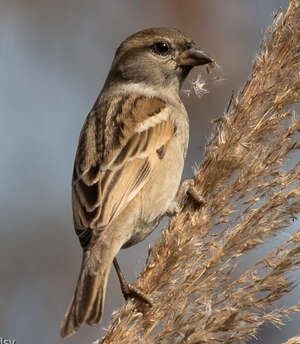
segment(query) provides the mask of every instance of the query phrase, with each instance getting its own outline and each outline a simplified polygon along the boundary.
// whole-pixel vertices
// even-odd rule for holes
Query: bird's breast
[[[183,115],[178,121],[175,116],[176,125],[177,129],[175,134],[168,144],[162,157],[157,154],[157,159],[159,159],[155,165],[150,178],[138,194],[134,202],[139,209],[139,215],[135,225],[132,228],[132,233],[130,238],[123,247],[128,247],[141,241],[154,230],[168,209],[170,204],[174,199],[178,190],[181,180],[188,143],[189,136],[188,121]]]

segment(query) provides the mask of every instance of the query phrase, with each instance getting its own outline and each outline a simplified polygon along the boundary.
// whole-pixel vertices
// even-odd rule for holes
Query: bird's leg
[[[205,202],[203,197],[196,191],[194,179],[190,178],[192,179],[187,179],[182,182],[180,186],[174,201],[171,203],[168,209],[167,214],[169,216],[173,216],[177,214],[179,212],[181,203],[182,203],[184,197],[188,194],[194,199],[194,201],[200,205],[203,205]]]
[[[127,282],[121,270],[116,258],[114,258],[113,263],[120,282],[121,290],[123,294],[123,295],[126,300],[131,297],[137,298],[148,304],[152,307],[152,302],[150,298],[145,294],[132,285]]]

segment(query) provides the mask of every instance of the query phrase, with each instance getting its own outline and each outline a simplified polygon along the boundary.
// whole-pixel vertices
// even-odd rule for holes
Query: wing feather
[[[151,98],[135,94],[133,95],[121,95],[109,101],[102,101],[96,105],[88,116],[81,132],[75,162],[73,176],[73,210],[75,227],[79,236],[86,238],[86,234],[82,234],[83,230],[91,228],[100,229],[108,225],[135,196],[145,184],[149,178],[153,169],[160,159],[158,152],[165,151],[169,141],[175,133],[176,129],[169,108],[164,101],[159,98]]]

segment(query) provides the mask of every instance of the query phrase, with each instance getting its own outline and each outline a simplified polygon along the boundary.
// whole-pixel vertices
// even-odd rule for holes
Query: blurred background
[[[115,50],[124,38],[141,29],[154,26],[167,26],[176,27],[189,34],[200,47],[214,57],[222,68],[224,81],[221,85],[208,84],[209,93],[200,99],[192,92],[190,96],[183,94],[183,100],[190,114],[191,124],[191,142],[184,177],[192,177],[192,164],[201,162],[204,147],[212,129],[211,119],[221,116],[233,91],[238,91],[250,73],[262,34],[267,26],[271,24],[273,15],[280,7],[285,10],[288,4],[288,0],[241,0],[209,1],[191,0],[187,2],[176,0],[157,1],[117,0],[104,1],[54,0],[0,0],[0,149],[1,162],[0,185],[1,236],[0,241],[0,338],[15,339],[17,343],[61,343],[59,328],[74,289],[81,261],[81,250],[72,226],[71,199],[71,175],[78,136],[84,120],[100,91],[107,75]],[[112,312],[120,308],[123,301],[116,275],[111,272],[103,321],[99,328],[83,327],[80,332],[64,342],[72,344],[91,343],[103,334],[110,321]],[[153,244],[161,232],[162,225],[149,238],[142,243],[120,253],[120,263],[127,278],[133,282],[145,263],[148,245]],[[271,325],[262,328],[253,343],[281,343],[288,338],[299,333],[299,316],[292,316],[287,326],[277,329]],[[278,305],[284,306],[299,302],[299,287]],[[184,88],[189,88],[195,74],[191,76]],[[282,239],[287,239],[289,233],[285,232]],[[259,248],[254,255],[254,260],[259,253]]]

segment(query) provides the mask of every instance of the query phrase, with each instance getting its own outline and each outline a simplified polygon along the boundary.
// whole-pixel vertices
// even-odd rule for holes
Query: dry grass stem
[[[286,13],[275,15],[273,26],[267,30],[254,64],[252,73],[243,88],[233,100],[231,108],[218,123],[196,177],[198,190],[207,202],[199,208],[191,199],[187,199],[180,214],[171,222],[150,252],[151,258],[138,279],[137,287],[154,299],[154,306],[150,308],[135,301],[127,302],[115,316],[101,343],[189,344],[212,343],[240,343],[255,335],[259,326],[266,322],[281,324],[288,313],[299,311],[299,304],[286,309],[275,310],[270,307],[284,295],[293,289],[294,285],[287,273],[293,270],[300,262],[300,230],[286,231],[283,237],[290,237],[278,247],[252,266],[246,267],[241,262],[245,256],[260,245],[264,245],[271,237],[278,236],[292,224],[300,210],[300,170],[299,147],[300,116],[295,112],[300,98],[300,1],[291,1]],[[298,339],[286,343],[300,343]]]

